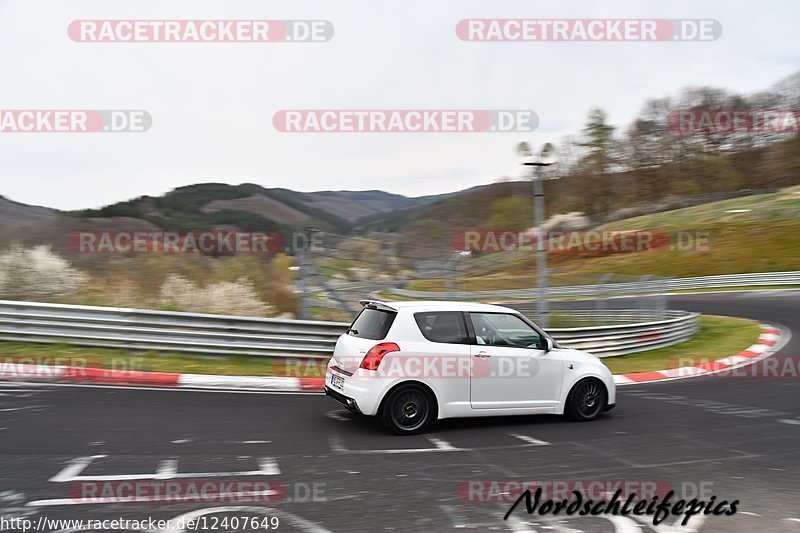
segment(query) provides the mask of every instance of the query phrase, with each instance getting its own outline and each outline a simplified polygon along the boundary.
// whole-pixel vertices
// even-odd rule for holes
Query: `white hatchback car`
[[[437,419],[465,417],[532,414],[566,414],[579,421],[592,420],[615,405],[615,387],[611,371],[597,357],[578,350],[563,348],[528,319],[513,309],[489,304],[450,302],[395,302],[361,301],[363,308],[346,333],[340,336],[327,368],[325,393],[354,412],[380,417],[388,428],[401,435],[422,433]]]

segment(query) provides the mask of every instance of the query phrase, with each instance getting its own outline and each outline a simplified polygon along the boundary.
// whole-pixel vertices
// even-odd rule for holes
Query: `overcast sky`
[[[518,172],[513,147],[523,137],[537,143],[580,131],[590,106],[602,106],[616,125],[625,126],[647,98],[674,95],[687,85],[713,85],[744,93],[759,90],[800,69],[800,41],[797,37],[800,1],[772,1],[520,1],[340,0],[171,1],[121,0],[68,1],[0,0],[0,109],[145,109],[154,117],[148,133],[32,134],[0,133],[0,194],[17,201],[66,209],[95,207],[146,194],[158,195],[178,186],[201,182],[250,183],[305,191],[381,189],[412,196],[454,191]],[[535,133],[291,134],[276,132],[271,121],[277,110],[306,108],[531,109],[538,113],[541,124]],[[67,26],[75,19],[115,19],[325,19],[332,22],[336,36],[328,43],[124,44],[75,43],[67,37]],[[722,23],[723,36],[714,42],[507,43],[463,42],[455,34],[456,23],[463,18],[562,18],[714,18]]]

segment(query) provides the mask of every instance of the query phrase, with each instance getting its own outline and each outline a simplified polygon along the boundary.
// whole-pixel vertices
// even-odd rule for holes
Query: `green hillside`
[[[773,194],[755,195],[627,219],[600,226],[596,230],[653,230],[669,234],[671,244],[645,251],[596,256],[586,253],[565,253],[549,254],[550,283],[560,285],[593,283],[606,273],[634,276],[688,277],[709,275],[800,270],[800,187],[792,187]],[[468,261],[464,267],[467,274],[459,286],[464,290],[478,290],[531,287],[535,284],[536,264],[534,253],[493,253],[473,262],[480,269],[470,269]],[[409,287],[427,290],[442,290],[445,282],[437,279],[410,282]]]

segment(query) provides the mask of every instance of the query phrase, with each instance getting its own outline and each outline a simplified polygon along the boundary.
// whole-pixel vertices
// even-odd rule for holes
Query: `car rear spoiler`
[[[397,308],[393,307],[388,303],[374,300],[360,300],[358,303],[364,307],[386,311],[397,312]]]

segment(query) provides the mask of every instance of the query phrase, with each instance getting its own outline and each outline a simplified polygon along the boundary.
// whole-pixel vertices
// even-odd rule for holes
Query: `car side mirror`
[[[550,351],[554,348],[554,344],[553,340],[548,337],[545,337],[544,348],[545,352],[549,352]]]

